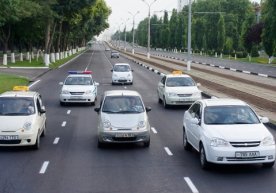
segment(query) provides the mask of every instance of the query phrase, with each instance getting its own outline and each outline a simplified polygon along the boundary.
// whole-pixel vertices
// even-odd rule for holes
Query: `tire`
[[[162,102],[162,101],[159,96],[159,93],[157,91],[158,99],[158,103],[161,104]]]
[[[200,160],[201,168],[205,170],[209,169],[210,168],[210,164],[207,160],[206,157],[205,150],[202,144],[200,146],[200,152],[199,150],[200,156]]]
[[[40,147],[40,137],[38,133],[36,140],[36,142],[33,146],[33,149],[38,150]]]
[[[267,163],[263,163],[263,167],[268,168],[272,168],[274,165],[275,161]]]
[[[165,96],[163,96],[163,104],[164,108],[168,108],[168,104],[166,102]]]
[[[149,140],[144,142],[144,147],[148,148],[150,145],[150,138]]]
[[[192,148],[192,147],[188,141],[187,138],[186,132],[184,126],[183,127],[183,146],[185,150],[191,150]]]
[[[43,130],[41,134],[41,137],[45,137],[46,133],[46,124],[45,122]]]

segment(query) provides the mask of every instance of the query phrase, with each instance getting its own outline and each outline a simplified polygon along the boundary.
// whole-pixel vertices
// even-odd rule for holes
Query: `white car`
[[[133,71],[130,66],[129,64],[125,63],[115,63],[112,70],[112,84],[133,84],[133,77],[132,73]]]
[[[107,143],[135,143],[142,142],[145,147],[149,147],[150,143],[150,126],[147,114],[151,109],[150,107],[145,107],[143,103],[142,99],[139,93],[135,91],[123,90],[115,90],[111,91],[107,91],[105,92],[101,102],[101,106],[94,110],[99,113],[98,124],[98,147],[103,147]]]
[[[275,143],[273,135],[269,131],[263,124],[269,121],[267,117],[261,117],[257,116],[250,106],[241,100],[233,99],[204,99],[196,102],[184,113],[183,124],[183,144],[186,151],[192,147],[198,151],[200,155],[200,160],[201,166],[205,169],[209,167],[210,163],[221,164],[248,164],[261,163],[266,167],[273,167],[275,160]]]
[[[69,71],[69,75],[67,77],[64,82],[60,82],[60,86],[61,84],[62,86],[60,94],[60,105],[64,105],[68,103],[87,103],[93,105],[95,104],[95,102],[97,95],[97,86],[100,84],[93,80],[91,73],[93,73],[90,71]]]
[[[170,105],[189,105],[198,100],[202,98],[201,93],[201,92],[198,88],[199,84],[195,83],[195,81],[188,75],[184,74],[183,75],[181,71],[173,71],[172,74],[165,75],[158,84],[157,92],[158,96],[158,100],[160,104],[162,102],[164,107],[167,108],[169,104]]]
[[[37,92],[32,91],[28,91],[28,87],[24,86],[16,86],[13,91],[9,91],[5,92],[0,95],[0,146],[32,146],[36,149],[39,149],[40,143],[40,136],[44,136],[46,131],[46,112],[42,102],[41,95]]]

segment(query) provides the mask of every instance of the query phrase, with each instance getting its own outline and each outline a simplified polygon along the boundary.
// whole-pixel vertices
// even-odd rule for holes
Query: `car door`
[[[46,121],[46,115],[45,113],[41,113],[41,110],[43,106],[44,108],[42,101],[42,99],[40,95],[38,95],[36,99],[37,113],[37,120],[38,128],[40,129],[40,133],[41,133]]]
[[[160,99],[163,99],[163,97],[165,89],[166,76],[164,76],[160,81],[158,84],[158,95]]]

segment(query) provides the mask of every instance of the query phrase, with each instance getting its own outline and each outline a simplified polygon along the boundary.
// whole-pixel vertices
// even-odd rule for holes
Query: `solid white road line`
[[[151,127],[152,132],[155,134],[157,134],[157,132],[155,128],[153,127]]]
[[[66,121],[63,121],[61,126],[64,127],[66,126]]]
[[[199,192],[193,183],[190,179],[189,177],[184,177],[184,179],[192,191],[194,193],[199,193]]]
[[[30,88],[39,82],[41,81],[39,80],[36,81],[29,86],[29,88]]]
[[[53,143],[54,144],[58,144],[60,138],[58,137],[56,137]]]
[[[42,174],[44,174],[45,173],[49,163],[49,161],[45,161],[42,166],[39,173]]]
[[[86,72],[92,60],[93,54],[94,56],[94,50],[91,55],[91,57],[88,64],[87,65],[85,69]]]
[[[67,114],[70,114],[71,112],[71,110],[69,110],[68,109]]]
[[[164,147],[164,148],[166,152],[169,156],[172,156],[173,154],[169,149],[168,147]]]

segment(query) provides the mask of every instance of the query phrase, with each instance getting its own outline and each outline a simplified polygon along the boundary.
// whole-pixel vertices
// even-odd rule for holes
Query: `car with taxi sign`
[[[69,75],[66,78],[64,82],[62,82],[58,83],[62,86],[60,94],[60,105],[64,105],[70,103],[86,103],[92,105],[94,105],[97,98],[97,87],[100,83],[95,82],[92,77],[92,71],[68,71]]]
[[[98,146],[99,148],[103,147],[107,144],[116,143],[142,143],[145,147],[149,147],[150,143],[150,126],[147,114],[151,109],[150,107],[145,107],[141,96],[138,92],[129,90],[113,90],[105,92],[101,101],[100,106],[94,109],[98,114]]]
[[[189,75],[181,73],[183,72],[181,71],[174,71],[170,74],[164,75],[158,84],[157,92],[158,96],[158,99],[159,103],[163,103],[163,105],[166,109],[169,105],[190,105],[197,100],[201,99],[202,97],[201,92],[198,87],[200,84],[195,82]]]
[[[29,88],[26,86],[15,86],[13,91],[9,91],[5,92],[0,95],[0,146],[32,146],[36,149],[39,149],[40,145],[40,137],[45,135],[46,131],[46,113],[45,106],[43,105],[41,96],[38,92],[34,91],[29,91]]]
[[[113,65],[113,69],[111,70],[112,74],[112,82],[113,86],[115,84],[133,84],[133,75],[132,73],[133,71],[128,63],[117,63]]]
[[[218,99],[204,99],[196,101],[184,114],[183,121],[183,143],[184,149],[188,150],[192,148],[199,152],[200,162],[202,168],[205,169],[209,168],[210,163],[219,164],[263,164],[264,167],[273,167],[275,160],[275,140],[273,136],[263,123],[269,123],[269,118],[258,116],[252,108],[246,102],[236,99]]]

